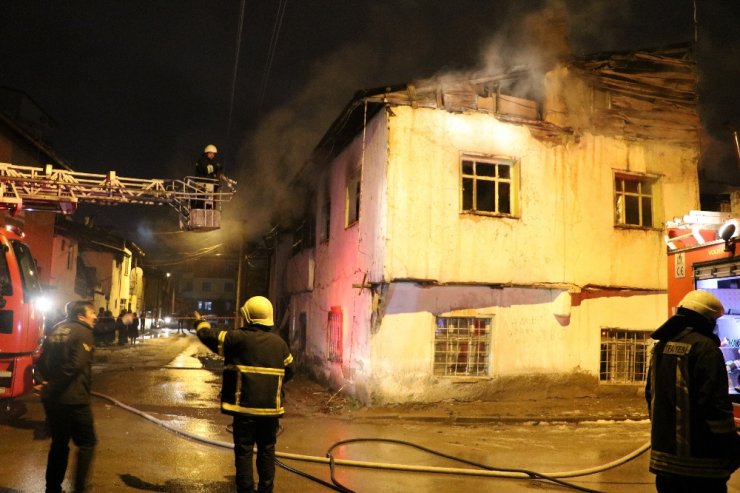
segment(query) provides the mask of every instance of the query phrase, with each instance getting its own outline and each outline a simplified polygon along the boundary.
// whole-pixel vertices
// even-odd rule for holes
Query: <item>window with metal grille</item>
[[[650,354],[653,343],[650,337],[650,330],[628,330],[616,328],[602,328],[601,333],[600,358],[600,381],[606,383],[642,383],[646,381],[649,366]]]
[[[492,317],[438,317],[435,331],[434,374],[446,376],[489,376]]]
[[[516,187],[514,162],[509,160],[475,158],[468,156],[463,156],[461,160],[461,211],[483,214],[504,215],[516,215]]]
[[[648,227],[653,227],[653,191],[654,179],[640,176],[621,174],[615,174],[615,190],[614,194],[615,202],[615,224],[620,225]]]
[[[328,360],[335,362],[342,362],[343,335],[342,325],[343,327],[342,316],[342,310],[340,306],[332,306],[328,314],[327,327],[327,346]]]

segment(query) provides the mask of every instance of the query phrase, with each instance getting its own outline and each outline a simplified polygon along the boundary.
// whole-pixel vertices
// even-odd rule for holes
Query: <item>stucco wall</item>
[[[501,390],[500,382],[512,377],[589,374],[595,383],[599,372],[601,329],[606,327],[633,330],[653,330],[664,320],[665,295],[608,296],[586,300],[571,308],[569,320],[556,316],[560,308],[556,300],[562,291],[551,289],[506,288],[498,289],[481,286],[441,286],[427,287],[412,283],[392,283],[385,294],[381,309],[384,314],[379,329],[372,339],[373,374],[367,386],[373,403],[411,401],[430,402],[455,396],[464,399],[491,397]],[[488,377],[460,377],[434,376],[433,370],[436,317],[441,315],[456,316],[492,316],[491,345]]]
[[[527,127],[503,123],[485,114],[455,114],[443,111],[397,107],[390,118],[388,180],[388,227],[384,274],[386,279],[405,278],[435,280],[441,282],[470,282],[526,284],[537,282],[610,285],[665,289],[665,248],[661,241],[663,220],[699,206],[694,149],[655,143],[637,143],[587,134],[562,145],[543,143],[531,137]],[[519,161],[519,194],[521,207],[517,218],[480,216],[460,213],[460,154],[464,151],[512,158]],[[614,226],[614,170],[662,175],[656,200],[655,230],[621,229]]]

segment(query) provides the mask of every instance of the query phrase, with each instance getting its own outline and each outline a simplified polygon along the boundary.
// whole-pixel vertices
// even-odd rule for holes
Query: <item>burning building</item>
[[[297,181],[308,185],[310,201],[304,218],[274,251],[273,299],[288,300],[284,321],[296,361],[316,377],[367,402],[433,401],[446,398],[483,398],[515,383],[641,383],[646,376],[649,332],[664,320],[666,301],[666,250],[662,238],[664,221],[699,206],[696,72],[688,45],[662,49],[606,54],[559,62],[547,70],[515,69],[484,77],[438,79],[359,92],[329,128]]]

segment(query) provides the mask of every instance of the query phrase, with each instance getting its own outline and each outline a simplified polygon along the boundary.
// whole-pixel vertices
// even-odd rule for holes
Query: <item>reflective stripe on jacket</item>
[[[293,377],[293,358],[285,342],[277,335],[269,331],[269,327],[253,325],[236,330],[214,331],[206,321],[199,321],[196,326],[198,337],[211,350],[224,357],[224,369],[221,398],[221,409],[223,413],[256,416],[282,416],[285,412],[283,402],[283,383]]]

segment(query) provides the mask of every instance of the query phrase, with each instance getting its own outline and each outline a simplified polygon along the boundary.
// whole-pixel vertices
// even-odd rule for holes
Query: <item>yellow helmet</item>
[[[678,306],[687,309],[691,310],[701,315],[711,321],[715,320],[724,314],[724,308],[720,300],[710,293],[703,290],[693,290],[686,294],[680,302]]]
[[[203,152],[206,153],[212,152],[213,153],[218,153],[218,151],[215,145],[211,144],[210,144],[205,147]]]
[[[270,327],[274,325],[273,318],[273,307],[270,301],[266,298],[262,296],[255,296],[248,299],[241,308],[241,312],[248,324],[257,324]]]

